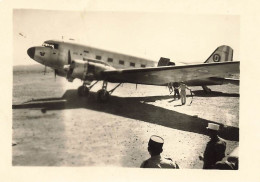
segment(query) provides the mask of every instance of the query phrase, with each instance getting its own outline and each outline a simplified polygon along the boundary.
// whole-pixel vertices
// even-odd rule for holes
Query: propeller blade
[[[68,54],[68,63],[70,66],[71,62],[71,54],[69,49]]]

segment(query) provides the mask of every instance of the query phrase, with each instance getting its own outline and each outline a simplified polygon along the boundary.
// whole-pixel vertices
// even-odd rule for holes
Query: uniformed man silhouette
[[[177,88],[180,89],[180,92],[181,102],[183,106],[186,102],[186,89],[191,90],[189,87],[188,88],[186,84],[184,84],[183,80],[180,84],[181,85]]]
[[[206,148],[204,152],[204,156],[202,157],[201,155],[199,158],[204,161],[203,169],[215,169],[214,165],[215,167],[216,162],[220,161],[225,157],[226,143],[225,141],[218,136],[219,126],[218,124],[210,123],[208,123],[208,128],[207,126],[208,134],[209,138],[210,136],[210,140],[207,144]]]
[[[180,98],[179,87],[179,83],[175,82],[173,83],[174,93],[174,101],[176,97],[176,95],[179,100]]]
[[[214,169],[227,170],[238,170],[238,165],[239,161],[238,150],[239,150],[237,146],[234,150],[221,161],[219,161],[215,164]]]
[[[163,146],[164,142],[163,138],[159,137],[160,136],[152,135],[150,139],[148,145],[148,152],[150,153],[151,157],[143,162],[140,167],[143,168],[166,168],[179,169],[179,166],[170,158],[165,158],[160,155],[161,154],[163,150]]]

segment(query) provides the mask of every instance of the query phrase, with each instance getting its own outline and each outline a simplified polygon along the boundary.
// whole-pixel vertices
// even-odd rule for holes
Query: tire
[[[78,95],[81,97],[85,97],[89,95],[89,88],[88,88],[84,86],[80,86],[78,89]]]
[[[101,89],[103,90],[99,90],[97,93],[97,100],[102,103],[104,103],[108,101],[109,99],[110,94],[109,93],[108,91]]]

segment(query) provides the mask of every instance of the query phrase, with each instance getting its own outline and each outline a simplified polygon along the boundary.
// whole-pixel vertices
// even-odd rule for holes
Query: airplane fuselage
[[[89,59],[98,60],[116,69],[135,68],[155,67],[157,63],[154,61],[137,57],[105,50],[79,44],[69,42],[57,41],[50,40],[44,42],[43,46],[32,47],[27,51],[29,56],[36,61],[44,65],[52,68],[58,70],[58,76],[66,76],[66,71],[64,71],[64,66],[69,64],[68,61],[68,53],[70,50],[71,60],[87,60]]]
[[[114,52],[83,45],[70,42],[58,41],[50,40],[44,42],[42,46],[38,46],[29,48],[27,52],[30,57],[36,61],[55,70],[55,73],[60,76],[67,77],[68,80],[71,81],[76,78],[86,81],[87,80],[91,81],[103,79],[100,76],[100,74],[103,70],[122,69],[137,68],[156,67],[158,62],[151,60]],[[201,78],[191,80],[184,82],[189,86],[217,85],[224,84],[222,79]],[[75,61],[74,62],[74,68],[74,73],[68,77],[69,68],[65,67],[71,64],[71,60]]]

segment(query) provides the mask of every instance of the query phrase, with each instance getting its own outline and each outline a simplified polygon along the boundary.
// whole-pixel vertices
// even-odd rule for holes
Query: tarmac
[[[227,141],[227,154],[239,145],[239,87],[230,84],[209,87],[214,91],[210,94],[205,94],[200,87],[192,87],[195,96],[191,97],[188,92],[187,105],[181,106],[180,100],[174,100],[166,87],[138,85],[130,84],[124,84],[116,89],[107,103],[98,103],[96,97],[96,91],[101,88],[101,82],[94,86],[87,98],[77,96],[77,87],[81,85],[81,81],[68,82],[63,78],[58,77],[54,79],[52,74],[43,75],[35,72],[14,72],[13,93],[13,141],[12,166],[73,166],[104,167],[111,166],[116,167],[139,168],[142,162],[148,158],[147,143],[151,135],[159,135],[165,139],[163,156],[170,157],[179,164],[182,169],[201,169],[203,164],[197,157],[202,154],[209,139],[206,133],[206,127],[209,122],[221,124],[220,136]],[[108,84],[109,90],[117,84]]]

